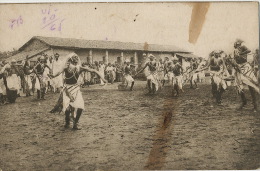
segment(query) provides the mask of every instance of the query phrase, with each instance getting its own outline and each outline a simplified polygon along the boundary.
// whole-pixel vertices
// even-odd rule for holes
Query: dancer
[[[173,87],[173,95],[177,97],[178,95],[179,97],[179,90],[183,92],[182,86],[183,82],[183,76],[182,78],[183,70],[183,69],[180,63],[178,61],[180,60],[175,56],[174,55],[172,69],[173,74],[174,74],[172,83]]]
[[[130,62],[131,61],[127,60],[125,61],[126,65],[124,68],[124,76],[123,83],[121,84],[119,84],[118,88],[120,89],[122,86],[124,90],[125,89],[129,86],[127,85],[130,85],[130,91],[134,90],[133,89],[134,83],[135,83],[133,77],[131,75],[131,67]]]
[[[80,90],[80,86],[78,83],[78,79],[81,73],[85,71],[91,72],[95,72],[102,80],[102,81],[106,83],[107,82],[99,72],[93,69],[91,69],[87,67],[82,67],[81,64],[80,59],[77,54],[73,53],[70,53],[66,61],[66,66],[60,71],[56,74],[54,75],[50,75],[50,77],[54,78],[58,76],[63,72],[65,77],[64,81],[64,85],[62,93],[62,100],[63,112],[65,112],[65,128],[69,128],[70,124],[70,115],[72,115],[73,121],[73,128],[74,130],[78,130],[80,129],[78,125],[79,120],[83,110],[84,110],[84,102],[81,91]],[[76,116],[73,114],[76,113]]]
[[[244,108],[247,103],[247,99],[246,99],[244,86],[248,86],[250,92],[252,97],[252,101],[254,109],[253,110],[255,113],[258,109],[257,108],[257,104],[256,100],[257,92],[259,95],[259,84],[258,80],[255,75],[254,70],[251,65],[247,62],[247,55],[251,52],[246,46],[241,44],[245,41],[239,40],[237,40],[234,44],[234,59],[233,63],[232,63],[235,69],[235,80],[242,102],[242,103],[239,108],[240,109]]]
[[[147,76],[147,83],[149,94],[155,94],[158,89],[159,89],[160,83],[158,80],[157,75],[157,64],[155,60],[155,56],[151,54],[147,57],[151,60],[150,61],[146,63],[144,67],[138,72],[137,73],[136,75],[140,73],[147,67],[148,67],[148,72],[149,72]]]
[[[46,86],[47,86],[46,83],[44,76],[44,72],[46,67],[50,70],[51,70],[49,66],[47,65],[46,64],[45,57],[43,56],[42,55],[39,59],[39,61],[35,66],[33,70],[36,75],[35,89],[37,90],[37,99],[40,100],[40,99],[45,100]]]
[[[197,73],[202,71],[208,68],[211,74],[211,78],[212,92],[213,97],[215,98],[218,105],[221,105],[222,101],[222,95],[225,90],[227,87],[226,81],[224,80],[225,78],[224,74],[228,74],[225,63],[221,55],[222,55],[223,51],[214,51],[209,54],[209,58],[207,63],[205,67],[197,70],[195,72]]]
[[[157,64],[158,78],[162,85],[164,85],[165,82],[164,77],[165,73],[163,72],[165,71],[164,66],[163,60],[160,58],[158,63]]]
[[[195,89],[196,89],[198,88],[197,83],[198,78],[198,74],[199,73],[195,72],[198,68],[198,63],[196,59],[194,58],[193,58],[190,63],[190,69],[191,67],[190,76],[190,88],[194,88],[193,85],[195,85]]]

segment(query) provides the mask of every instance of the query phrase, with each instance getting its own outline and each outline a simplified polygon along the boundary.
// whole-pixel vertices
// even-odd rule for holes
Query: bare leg
[[[256,99],[257,101],[256,96],[257,95],[255,90],[251,87],[249,85],[249,90],[252,98],[252,102],[254,107],[254,111],[257,111],[257,102]]]
[[[152,91],[151,84],[151,80],[147,80],[147,84],[149,93],[153,92]]]
[[[242,103],[239,108],[240,109],[241,109],[247,104],[247,100],[244,92],[242,90],[240,93],[240,98],[241,96]]]
[[[83,110],[84,109],[77,109],[77,112],[73,127],[74,130],[79,130],[82,129],[78,127],[78,123]]]
[[[64,128],[69,128],[70,124],[70,112],[71,114],[70,108],[67,108],[65,112],[65,123]]]
[[[154,83],[152,83],[152,92],[154,95],[156,91],[156,87]]]
[[[133,89],[133,87],[135,82],[133,81],[131,85],[130,90],[131,92]]]

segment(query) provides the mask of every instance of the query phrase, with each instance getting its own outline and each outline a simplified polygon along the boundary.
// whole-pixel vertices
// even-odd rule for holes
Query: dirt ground
[[[247,108],[240,110],[235,109],[240,103],[240,99],[237,95],[235,88],[231,87],[223,94],[223,106],[217,106],[211,96],[209,84],[200,84],[197,90],[189,89],[187,85],[179,98],[172,98],[169,85],[163,88],[156,96],[145,95],[145,82],[138,81],[133,92],[117,90],[117,84],[101,87],[97,85],[82,89],[86,109],[80,120],[80,125],[83,129],[79,131],[74,131],[70,129],[63,131],[64,119],[64,114],[52,114],[48,113],[58,98],[58,94],[48,94],[46,101],[35,101],[35,97],[24,97],[18,98],[16,103],[0,106],[0,113],[1,117],[0,124],[0,170],[6,171],[13,170],[69,170],[157,170],[216,169],[255,169],[260,168],[260,114],[251,112],[252,106],[250,100]],[[250,99],[248,92],[246,97]]]

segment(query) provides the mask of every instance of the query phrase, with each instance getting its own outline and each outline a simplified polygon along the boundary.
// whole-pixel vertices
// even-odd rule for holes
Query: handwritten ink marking
[[[61,31],[62,26],[62,22],[66,19],[61,20],[61,21],[59,25],[59,29],[57,30]]]
[[[23,25],[23,20],[21,16],[21,14],[19,17],[15,19],[11,19],[9,26],[11,29],[14,29],[14,27],[19,27],[22,23]]]
[[[53,31],[58,30],[58,31],[62,31],[62,24],[65,19],[63,18],[58,18],[58,14],[57,13],[58,9],[53,9],[52,10],[51,5],[50,5],[48,9],[42,9],[41,11],[43,15],[42,22],[42,29],[45,29]]]
[[[60,19],[55,19],[57,20],[54,20],[42,27],[42,29],[50,25],[59,20]]]

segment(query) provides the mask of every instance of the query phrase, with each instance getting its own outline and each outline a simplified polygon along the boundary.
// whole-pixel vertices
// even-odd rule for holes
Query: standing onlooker
[[[108,63],[108,65],[105,70],[107,75],[108,81],[113,84],[113,83],[115,79],[115,68],[110,64],[112,63]]]
[[[7,98],[6,83],[5,85],[7,73],[5,70],[5,66],[6,64],[4,60],[1,64],[0,62],[0,97],[1,95],[0,100],[0,102],[4,104],[7,102]]]
[[[91,75],[91,77],[92,81],[90,81],[94,84],[97,84],[98,82],[98,75],[96,73],[92,72]],[[92,69],[94,69],[98,71],[99,71],[99,65],[97,61],[95,61],[93,67],[92,65]]]
[[[59,72],[62,68],[62,62],[59,57],[60,56],[57,52],[54,56],[54,59],[52,63],[52,71],[54,75]],[[53,88],[55,93],[57,89],[58,93],[59,92],[63,85],[63,76],[61,73],[60,75],[52,79],[53,83]]]
[[[122,65],[117,62],[115,62],[116,74],[116,81],[118,82],[122,82],[123,76],[123,69]]]
[[[100,61],[99,64],[99,71],[100,75],[104,78],[105,72],[104,74],[105,70],[105,66],[106,67],[103,62],[104,61]],[[100,85],[104,85],[104,83],[102,79],[100,77]]]
[[[30,67],[29,58],[27,55],[23,68],[24,74],[24,89],[26,96],[31,96],[32,84],[31,78],[30,75],[32,71],[31,69],[30,71]]]
[[[86,71],[83,72],[84,74],[83,73],[84,77],[84,84],[81,86],[84,87],[86,85],[89,87],[91,80],[91,72]],[[83,67],[87,66],[87,67],[91,68],[90,65],[91,64],[85,63],[82,64]]]

